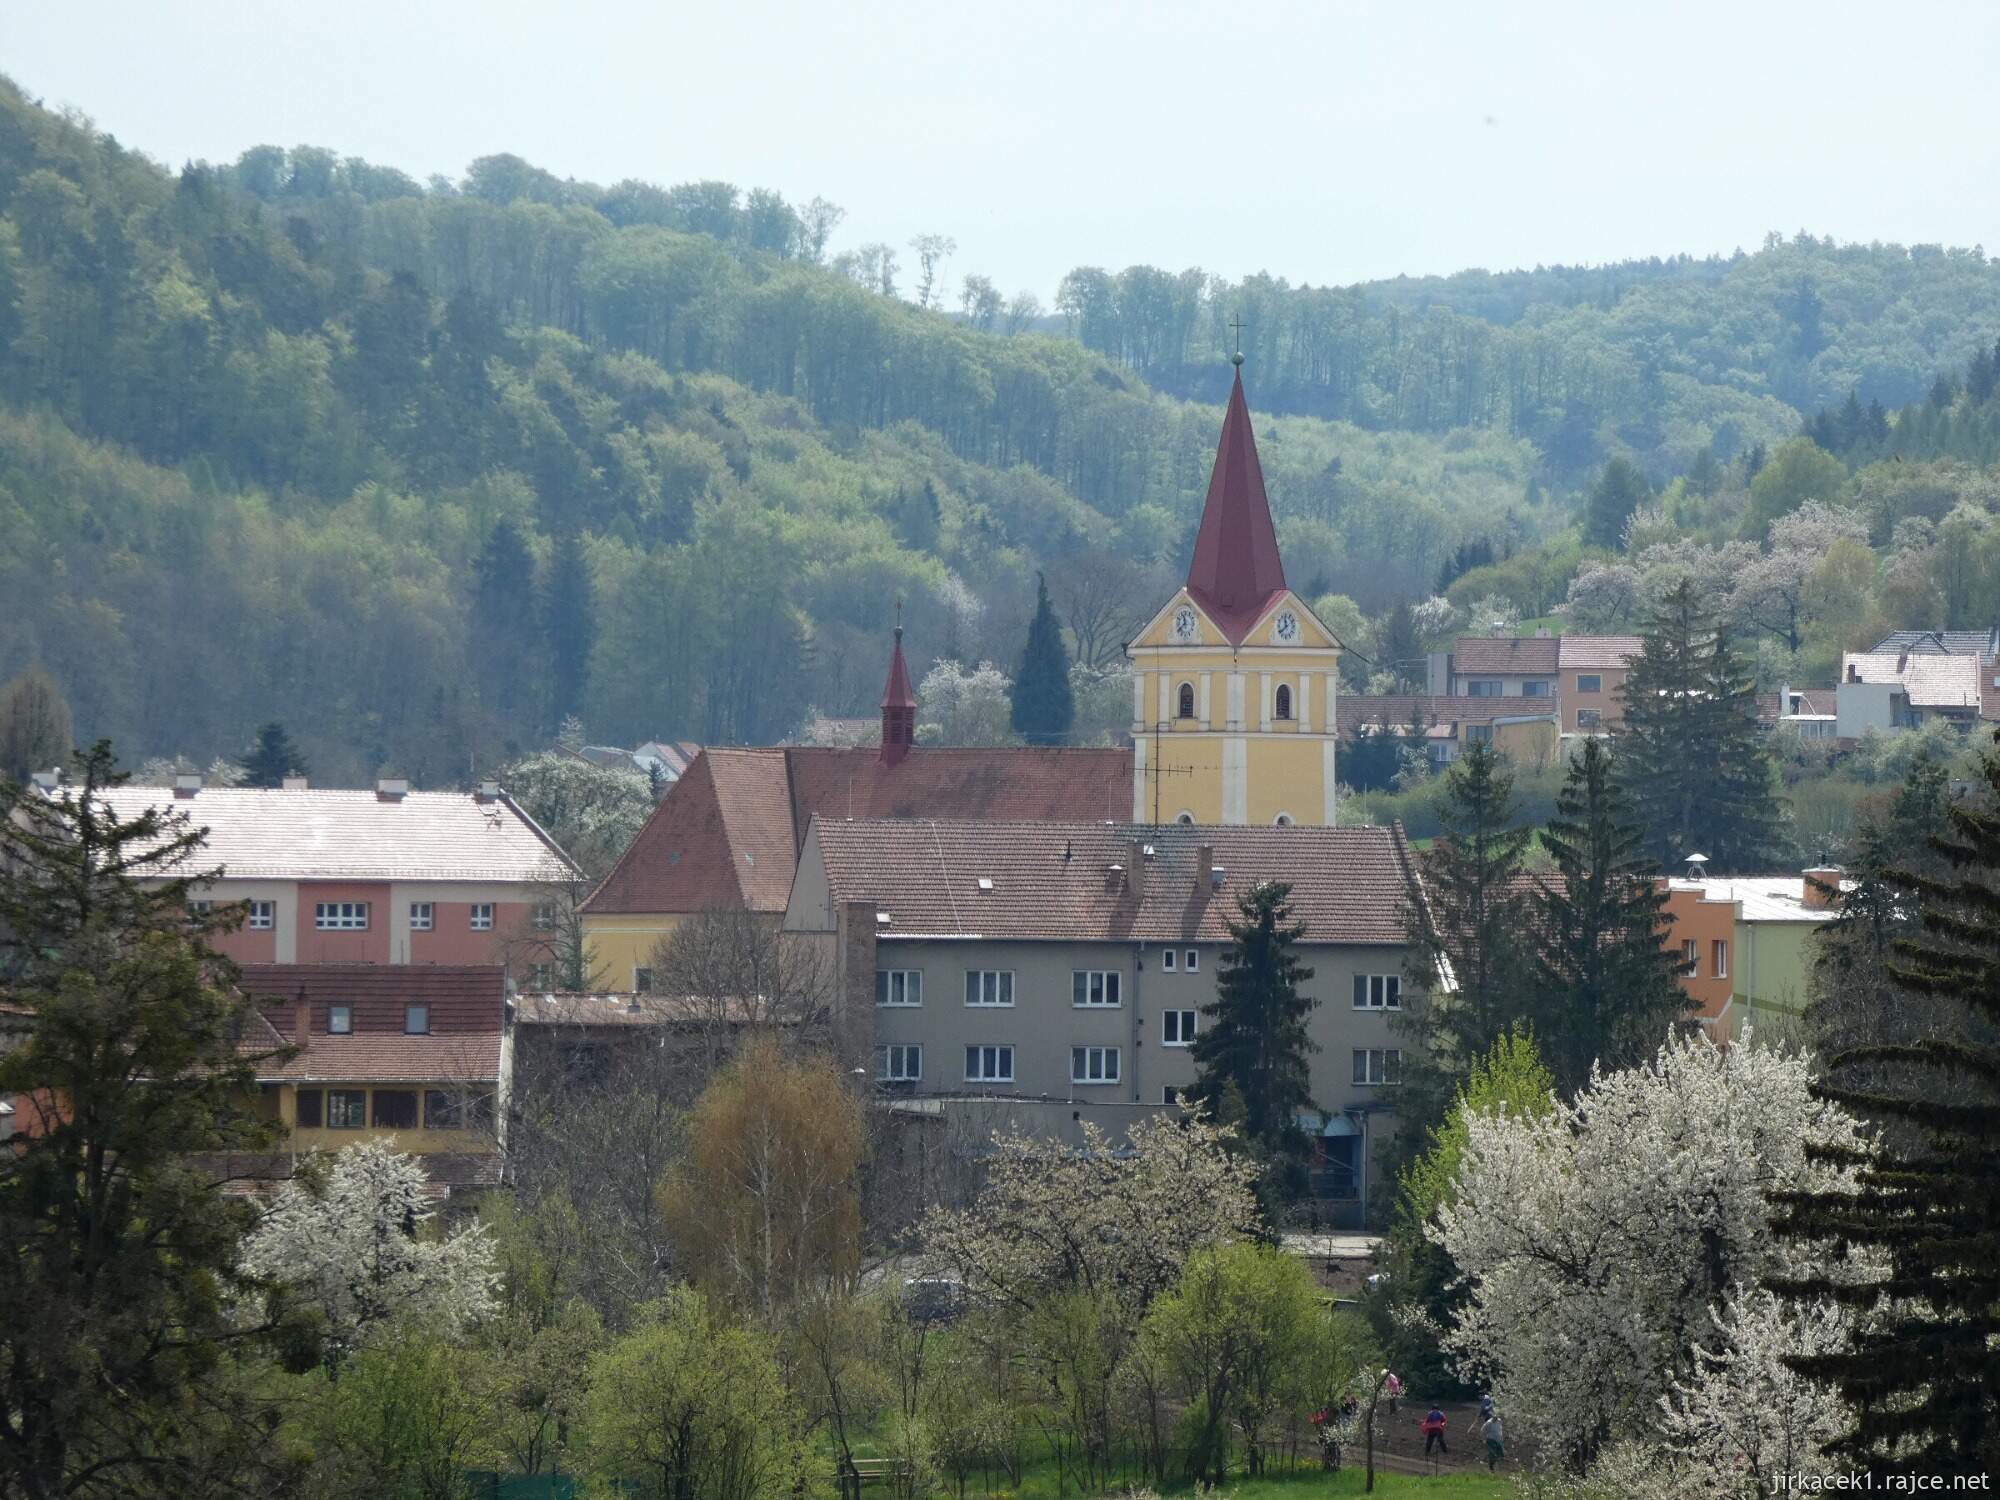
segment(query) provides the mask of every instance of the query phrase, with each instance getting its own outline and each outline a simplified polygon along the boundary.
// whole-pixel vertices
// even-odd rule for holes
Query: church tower
[[[1127,646],[1135,681],[1133,817],[1138,822],[1331,825],[1335,822],[1337,668],[1342,646],[1306,603],[1287,588],[1243,389],[1240,352],[1187,581]]]

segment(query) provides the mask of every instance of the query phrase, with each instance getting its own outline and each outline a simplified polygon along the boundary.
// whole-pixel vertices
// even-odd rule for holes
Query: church
[[[1188,578],[1129,645],[1135,693],[1131,749],[926,746],[914,742],[918,706],[897,627],[881,704],[879,747],[707,748],[669,790],[624,856],[582,908],[586,936],[599,982],[617,990],[650,988],[657,945],[689,916],[708,909],[749,910],[776,922],[784,911],[812,820],[946,819],[991,822],[1331,826],[1335,823],[1336,674],[1341,646],[1304,600],[1287,589],[1242,384],[1239,357]]]
[[[1134,677],[1132,822],[1333,827],[1336,821],[1336,693],[1341,644],[1305,601],[1287,588],[1244,392],[1240,353],[1187,580],[1126,647]]]

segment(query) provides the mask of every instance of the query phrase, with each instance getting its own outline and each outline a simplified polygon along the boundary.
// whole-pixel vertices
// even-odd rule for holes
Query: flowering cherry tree
[[[255,1277],[284,1284],[316,1305],[323,1315],[331,1364],[367,1341],[374,1329],[395,1320],[423,1321],[451,1333],[491,1312],[498,1275],[484,1224],[474,1223],[435,1238],[423,1232],[434,1211],[419,1161],[381,1142],[368,1142],[341,1150],[323,1175],[310,1175],[284,1183],[244,1248],[244,1270]]]
[[[1785,1330],[1751,1319],[1732,1293],[1778,1271],[1796,1272],[1801,1251],[1772,1235],[1766,1194],[1826,1180],[1833,1169],[1808,1161],[1810,1144],[1859,1145],[1856,1123],[1844,1111],[1809,1096],[1806,1059],[1740,1042],[1726,1050],[1697,1037],[1670,1040],[1647,1066],[1594,1076],[1576,1099],[1544,1115],[1470,1115],[1455,1199],[1438,1209],[1428,1232],[1456,1264],[1470,1296],[1444,1341],[1467,1375],[1504,1388],[1510,1412],[1551,1440],[1580,1471],[1613,1436],[1719,1447],[1732,1429],[1718,1417],[1734,1387],[1763,1390],[1780,1380],[1769,1351]],[[1724,1346],[1695,1365],[1694,1346],[1713,1340],[1721,1310]]]

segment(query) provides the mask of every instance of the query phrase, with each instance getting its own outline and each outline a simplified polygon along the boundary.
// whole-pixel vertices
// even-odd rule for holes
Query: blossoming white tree
[[[273,1198],[268,1211],[245,1244],[244,1269],[257,1278],[283,1283],[321,1310],[331,1365],[367,1340],[374,1330],[394,1320],[423,1321],[450,1333],[491,1312],[498,1278],[485,1226],[475,1222],[434,1239],[423,1232],[434,1211],[419,1161],[381,1142],[367,1142],[341,1150],[324,1173],[287,1182]]]
[[[1581,1470],[1613,1436],[1708,1443],[1725,1425],[1713,1416],[1731,1384],[1761,1391],[1780,1379],[1765,1352],[1780,1333],[1762,1324],[1725,1323],[1746,1339],[1737,1359],[1707,1364],[1672,1424],[1664,1418],[1677,1375],[1689,1372],[1693,1347],[1714,1335],[1711,1315],[1734,1291],[1778,1270],[1795,1270],[1798,1250],[1773,1238],[1766,1193],[1823,1181],[1831,1170],[1807,1160],[1809,1144],[1858,1144],[1856,1123],[1842,1110],[1810,1098],[1804,1058],[1739,1043],[1726,1051],[1697,1036],[1668,1042],[1648,1066],[1594,1078],[1575,1100],[1541,1116],[1470,1116],[1456,1199],[1439,1209],[1430,1231],[1466,1280],[1470,1298],[1445,1340],[1467,1374],[1503,1386],[1508,1408]]]

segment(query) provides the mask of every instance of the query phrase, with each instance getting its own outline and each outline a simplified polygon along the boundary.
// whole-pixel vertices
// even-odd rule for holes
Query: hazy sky
[[[1198,267],[1233,276],[1259,270],[1321,285],[1387,275],[1754,248],[1767,230],[2000,248],[2000,5],[1985,3],[1635,3],[1631,0],[1278,4],[1008,0],[1004,3],[483,3],[365,0],[15,0],[0,13],[0,67],[45,102],[78,106],[126,143],[174,166],[191,157],[224,160],[257,143],[324,145],[424,176],[459,173],[474,156],[511,150],[563,176],[674,182],[707,176],[835,200],[849,211],[836,245],[942,231],[959,242],[946,277],[977,271],[1047,298],[1072,265]]]

